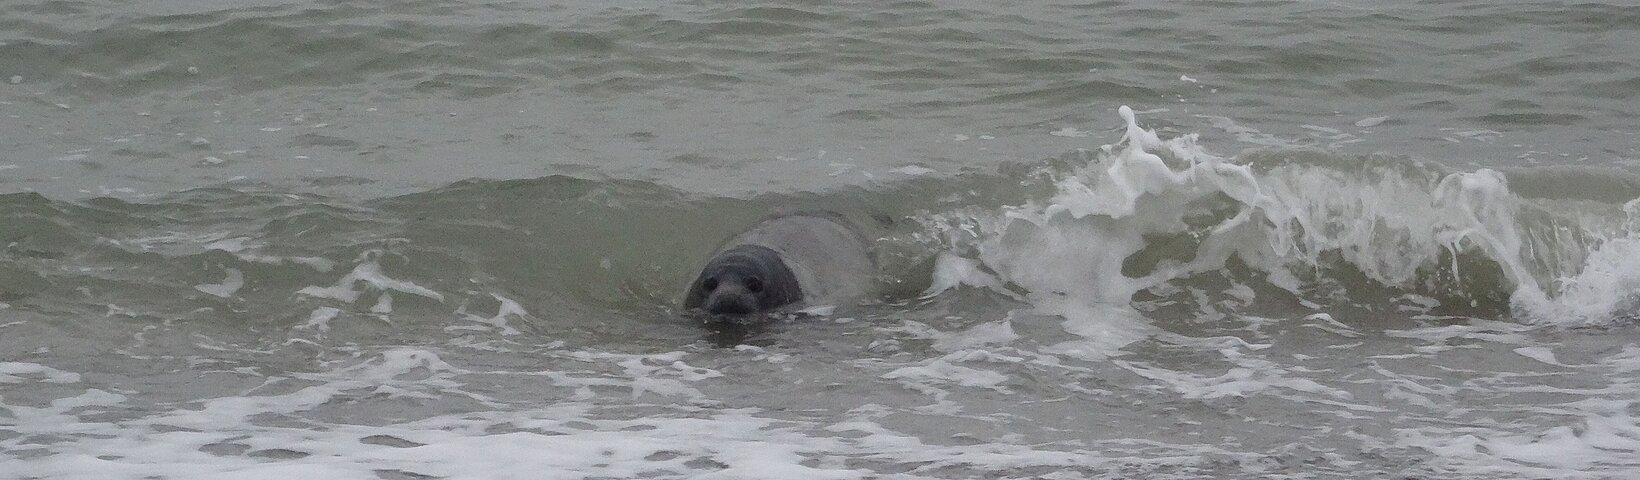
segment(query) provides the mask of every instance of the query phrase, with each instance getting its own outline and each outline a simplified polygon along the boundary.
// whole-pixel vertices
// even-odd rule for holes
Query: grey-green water
[[[1626,478],[1640,475],[1640,347],[1633,322],[1640,292],[1640,6],[1620,3],[1414,2],[1107,2],[1025,5],[886,3],[129,2],[20,1],[0,5],[0,478]],[[773,211],[832,209],[872,227],[881,296],[775,322],[745,337],[714,332],[677,307],[684,287],[716,243]]]

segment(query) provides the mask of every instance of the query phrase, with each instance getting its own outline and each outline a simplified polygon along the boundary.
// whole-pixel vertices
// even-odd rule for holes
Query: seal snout
[[[709,299],[705,310],[711,314],[741,315],[752,313],[758,310],[757,300],[749,295],[741,294],[716,294]]]
[[[762,302],[758,295],[763,292],[763,281],[754,275],[739,278],[723,279],[716,277],[709,277],[702,282],[702,287],[709,293],[705,302],[705,311],[715,314],[744,315],[762,310]]]

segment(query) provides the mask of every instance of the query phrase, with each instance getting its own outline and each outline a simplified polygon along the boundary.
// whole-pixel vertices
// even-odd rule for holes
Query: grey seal
[[[763,220],[725,242],[713,255],[689,288],[685,298],[684,307],[719,315],[743,315],[775,311],[787,307],[833,303],[861,297],[871,290],[875,268],[865,239],[843,215],[830,212],[801,212],[776,216]]]

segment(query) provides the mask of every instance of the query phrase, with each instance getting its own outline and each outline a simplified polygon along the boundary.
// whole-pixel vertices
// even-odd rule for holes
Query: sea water
[[[1640,133],[1640,7],[1623,3],[1145,2],[1004,5],[917,2],[681,3],[579,2],[76,2],[23,0],[0,6],[0,247],[0,479],[370,478],[1072,479],[1095,478],[1634,478],[1640,470]],[[834,210],[865,229],[878,262],[877,295],[856,304],[819,305],[748,331],[718,330],[678,307],[685,287],[719,242],[772,212]]]

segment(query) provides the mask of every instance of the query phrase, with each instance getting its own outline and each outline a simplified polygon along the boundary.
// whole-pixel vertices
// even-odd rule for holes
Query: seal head
[[[711,314],[726,315],[741,315],[766,312],[800,301],[803,296],[798,280],[777,251],[760,245],[741,244],[722,251],[711,259],[690,288],[683,307],[691,309],[700,308]]]

